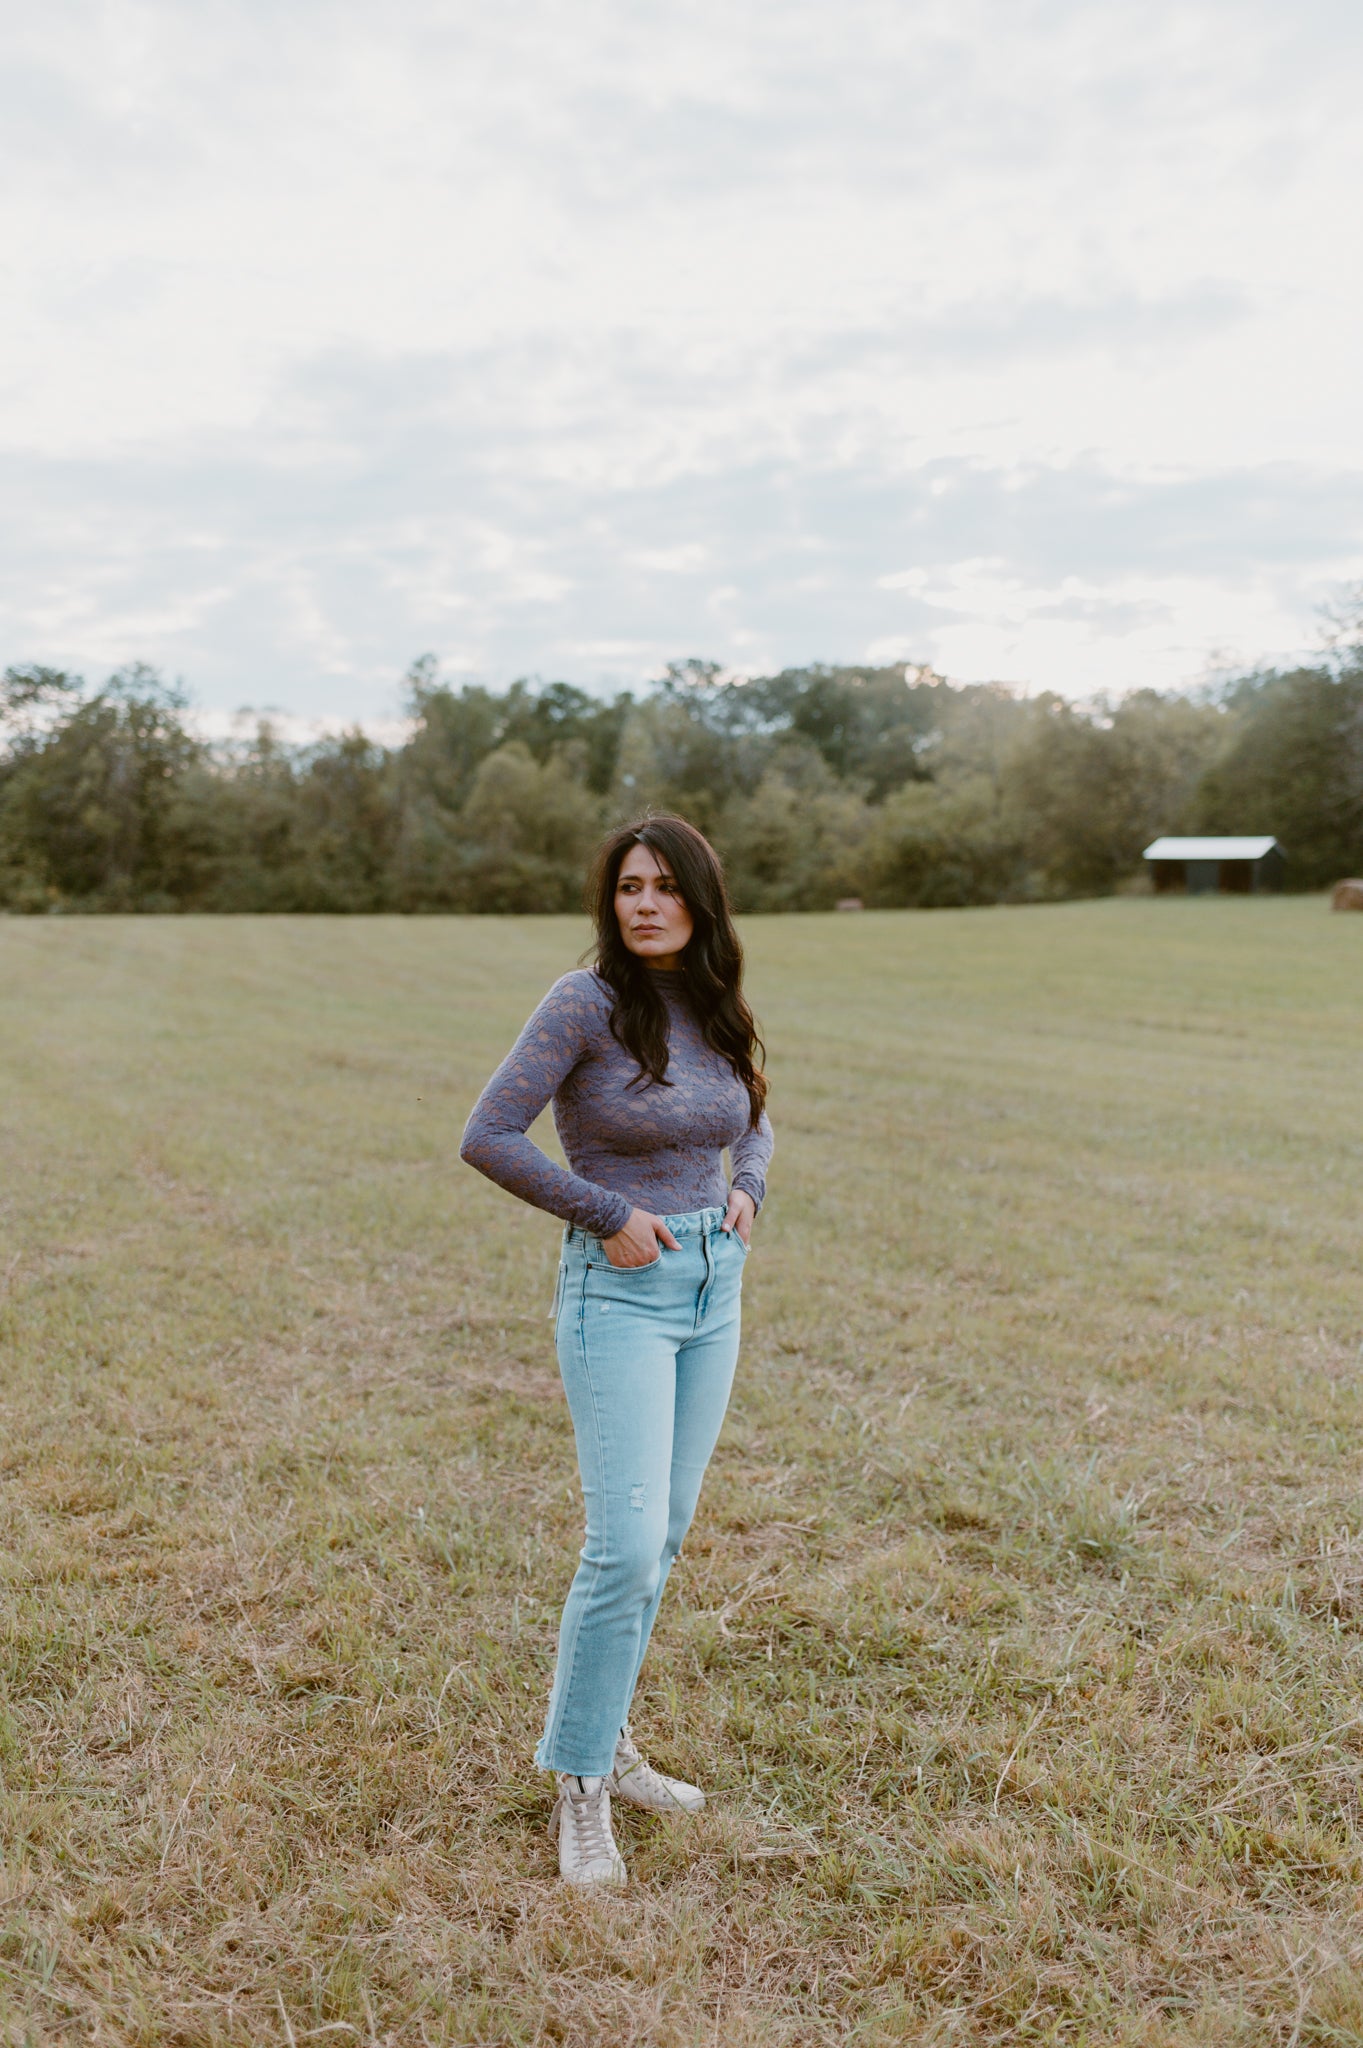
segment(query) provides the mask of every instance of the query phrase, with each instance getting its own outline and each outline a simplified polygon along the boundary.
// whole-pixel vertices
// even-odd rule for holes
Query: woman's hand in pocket
[[[627,1269],[651,1265],[661,1256],[661,1245],[673,1250],[680,1250],[678,1242],[660,1217],[636,1208],[620,1231],[601,1241],[611,1266]]]
[[[752,1197],[743,1190],[731,1189],[722,1227],[725,1231],[736,1230],[745,1247],[749,1244],[756,1211],[756,1207]]]

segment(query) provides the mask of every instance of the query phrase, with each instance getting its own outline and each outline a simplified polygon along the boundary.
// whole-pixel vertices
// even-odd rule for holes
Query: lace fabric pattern
[[[564,976],[551,988],[484,1089],[469,1118],[460,1148],[461,1158],[517,1197],[601,1238],[620,1230],[633,1207],[668,1215],[725,1205],[728,1195],[722,1154],[729,1151],[735,1185],[761,1205],[774,1139],[766,1117],[752,1130],[748,1094],[723,1058],[708,1047],[683,992],[664,973],[657,976],[669,1014],[667,1086],[641,1078],[637,1064],[610,1033],[611,988],[596,973],[579,969]],[[569,1168],[556,1165],[526,1134],[549,1102]]]

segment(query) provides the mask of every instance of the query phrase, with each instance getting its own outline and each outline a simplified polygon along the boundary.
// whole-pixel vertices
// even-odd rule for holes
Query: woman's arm
[[[588,1047],[599,1023],[599,1004],[584,975],[572,975],[558,981],[532,1014],[513,1048],[485,1086],[466,1124],[459,1157],[514,1195],[601,1238],[612,1236],[623,1228],[634,1210],[628,1198],[584,1179],[549,1159],[525,1134]]]
[[[753,1201],[755,1214],[760,1209],[766,1192],[766,1172],[774,1150],[774,1135],[769,1121],[764,1111],[755,1130],[750,1125],[729,1148],[732,1172],[731,1188],[748,1194]]]

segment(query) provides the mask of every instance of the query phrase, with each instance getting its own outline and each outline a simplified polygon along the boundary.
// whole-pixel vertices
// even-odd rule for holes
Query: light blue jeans
[[[537,1762],[546,1769],[597,1776],[610,1772],[670,1568],[689,1526],[729,1400],[739,1344],[741,1275],[747,1252],[736,1231],[723,1232],[720,1208],[664,1218],[681,1247],[638,1269],[612,1268],[599,1240],[571,1227],[565,1233],[556,1307],[556,1346],[576,1438],[586,1514],[586,1536],[561,1620],[555,1676]]]

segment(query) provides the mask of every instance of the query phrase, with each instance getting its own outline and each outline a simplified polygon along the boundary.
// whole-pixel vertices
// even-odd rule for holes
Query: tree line
[[[1137,883],[1143,846],[1161,831],[1274,832],[1287,850],[1289,886],[1308,890],[1363,871],[1363,647],[1308,667],[1253,673],[1200,697],[1140,689],[1118,700],[1073,704],[1052,693],[1029,698],[998,684],[953,685],[923,666],[811,666],[737,682],[703,661],[676,664],[646,689],[601,699],[563,682],[453,687],[427,656],[406,677],[407,738],[388,748],[355,729],[310,745],[287,745],[266,718],[246,741],[212,744],[195,735],[184,695],[140,664],[91,689],[79,677],[44,667],[11,667],[0,682],[0,907],[10,911],[558,912],[579,907],[584,863],[607,824],[649,808],[679,809],[715,841],[742,911],[822,909],[853,896],[874,907],[954,906],[1106,894]]]

